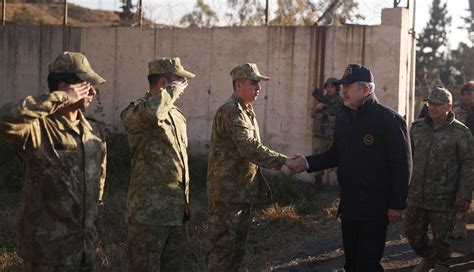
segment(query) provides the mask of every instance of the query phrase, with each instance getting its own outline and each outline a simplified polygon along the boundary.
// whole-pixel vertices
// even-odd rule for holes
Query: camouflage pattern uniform
[[[446,268],[451,255],[450,242],[450,235],[453,228],[456,210],[454,205],[456,197],[462,197],[470,202],[474,175],[474,155],[471,134],[468,128],[454,118],[454,114],[450,112],[444,125],[438,128],[434,128],[429,117],[414,122],[411,131],[412,147],[414,155],[414,163],[413,172],[408,199],[408,208],[406,216],[406,231],[409,241],[415,252],[426,260],[430,260],[431,265],[438,265]],[[436,88],[431,94],[429,100],[439,104],[443,104],[443,94]],[[433,234],[433,241],[429,239],[427,233],[430,224]]]
[[[472,112],[472,109],[469,108],[464,105],[465,104],[459,103],[455,103],[457,104],[453,105],[453,110],[456,119],[464,124],[467,116]]]
[[[464,211],[458,211],[456,214],[456,223],[452,235],[453,238],[463,238],[467,237],[467,230],[466,228],[469,210]],[[455,114],[455,118],[464,124],[466,123],[467,116],[473,112],[473,109],[466,106],[462,103],[458,103],[453,106],[453,111]],[[470,92],[474,92],[474,82],[471,81],[466,83],[461,90],[461,94],[466,91]]]
[[[260,135],[255,113],[251,104],[246,105],[235,92],[216,112],[212,129],[211,144],[209,153],[208,178],[207,182],[209,205],[209,237],[210,243],[209,272],[222,271],[237,271],[244,259],[251,218],[251,207],[257,196],[259,184],[265,183],[263,176],[260,171],[260,167],[279,169],[284,165],[286,157],[268,148],[261,143]],[[232,80],[236,80],[244,78],[257,81],[269,79],[260,74],[255,64],[242,64],[231,71]]]
[[[17,253],[23,259],[26,271],[78,271],[80,266],[82,270],[93,271],[95,264],[95,252],[97,239],[96,224],[102,199],[105,180],[106,154],[105,134],[97,122],[89,120],[78,110],[78,125],[74,124],[56,111],[68,105],[69,96],[63,91],[55,91],[36,97],[28,96],[20,102],[7,104],[0,108],[0,133],[15,149],[22,158],[26,173],[25,180],[21,193],[18,226],[17,231],[19,239]],[[89,76],[98,76],[100,84],[105,81],[93,72],[82,54],[65,52],[59,56],[50,67],[50,73],[62,72],[75,73],[73,60],[79,60],[84,71],[84,78],[95,83]]]
[[[333,137],[337,115],[338,115],[343,104],[342,99],[339,93],[339,86],[336,86],[337,93],[331,96],[327,95],[323,96],[324,101],[316,95],[317,90],[312,94],[319,103],[323,103],[328,106],[318,113],[313,108],[313,113],[314,123],[313,127],[314,135],[314,154],[320,154],[326,152],[331,146],[333,142]],[[330,171],[330,170],[320,171],[315,173],[315,183],[318,189],[322,185],[325,172]],[[332,83],[338,79],[330,78],[324,84],[325,88],[327,84],[334,84]]]
[[[144,97],[130,104],[121,114],[122,121],[131,147],[131,179],[128,192],[126,215],[129,232],[129,247],[130,271],[176,271],[180,271],[181,261],[184,254],[185,236],[184,220],[189,216],[188,206],[189,200],[189,180],[187,146],[186,120],[182,113],[174,104],[184,89],[170,85],[154,95],[148,94]],[[182,77],[191,78],[195,75],[184,70],[178,58],[160,58],[149,63],[149,74],[162,74],[171,73]]]

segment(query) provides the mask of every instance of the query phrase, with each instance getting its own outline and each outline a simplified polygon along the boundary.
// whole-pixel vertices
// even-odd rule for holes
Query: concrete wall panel
[[[379,26],[307,27],[273,27],[193,29],[103,28],[67,28],[66,46],[71,50],[84,52],[97,72],[105,77],[108,83],[99,87],[100,95],[87,112],[107,124],[109,129],[122,131],[119,113],[130,102],[144,95],[148,88],[147,77],[148,71],[147,63],[152,59],[163,56],[180,56],[185,67],[197,75],[189,84],[188,88],[177,103],[188,119],[188,135],[192,148],[204,148],[209,143],[212,122],[215,112],[232,94],[230,71],[235,66],[245,62],[256,62],[261,72],[271,77],[270,81],[264,82],[258,99],[254,104],[264,143],[275,150],[288,154],[312,152],[312,120],[309,113],[313,103],[311,92],[315,86],[321,87],[325,79],[330,76],[341,77],[348,63],[363,63],[373,70],[376,80],[376,92],[381,101],[397,110],[403,115],[411,110],[407,93],[408,82],[412,73],[409,69],[407,44],[409,40],[407,22],[407,9],[396,8],[383,12],[383,24]],[[63,49],[63,28],[59,26],[8,26],[0,29],[0,98],[3,103],[20,99],[29,94],[38,94],[46,91],[47,64]]]

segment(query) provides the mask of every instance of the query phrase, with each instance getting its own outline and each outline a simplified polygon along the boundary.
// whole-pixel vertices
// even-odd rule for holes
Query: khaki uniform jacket
[[[471,193],[474,182],[474,157],[472,136],[468,128],[454,118],[452,111],[449,115],[445,125],[436,129],[432,125],[431,121],[428,117],[414,122],[410,132],[411,136],[413,157],[414,165],[412,179],[409,191],[408,202],[411,206],[433,210],[446,211],[453,209],[456,196],[462,197],[467,200],[471,200]]]
[[[260,140],[259,129],[252,106],[246,106],[234,93],[229,100],[216,111],[212,129],[211,142],[209,154],[208,175],[208,179],[207,184],[209,201],[239,202],[244,203],[252,203],[256,198],[258,187],[258,183],[262,182],[263,176],[261,175],[259,167],[274,169],[279,169],[284,165],[286,157],[270,149],[262,144]]]
[[[182,113],[174,104],[182,91],[170,86],[154,96],[149,95],[130,104],[121,114],[123,125],[127,133],[131,151],[131,180],[128,191],[126,216],[128,223],[175,226],[183,224],[183,212],[189,202],[189,182],[187,146],[186,120]]]
[[[6,104],[0,110],[0,134],[14,147],[21,157],[26,171],[26,178],[21,194],[18,228],[19,242],[17,252],[19,256],[31,262],[52,265],[80,265],[84,255],[86,265],[95,263],[96,221],[98,217],[98,209],[102,198],[105,180],[106,152],[105,135],[96,122],[87,121],[79,111],[79,125],[71,125],[67,119],[55,112],[67,103],[68,97],[65,92],[57,91],[37,97],[28,96],[18,104]]]

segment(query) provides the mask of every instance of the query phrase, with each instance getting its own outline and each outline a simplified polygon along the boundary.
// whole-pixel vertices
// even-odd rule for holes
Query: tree
[[[136,6],[132,3],[132,0],[120,0],[120,1],[122,4],[121,9],[122,7],[122,12],[120,15],[120,16],[122,20],[131,20],[133,19],[135,14],[133,11],[133,10]]]
[[[258,0],[228,0],[228,4],[233,12],[229,12],[225,15],[229,18],[230,25],[239,26],[259,26],[265,24],[265,8],[262,3]]]
[[[320,17],[323,16],[320,21],[322,25],[333,24],[340,24],[357,19],[365,18],[357,12],[358,4],[353,0],[338,0],[326,1],[320,0],[316,1],[302,0],[276,0],[277,8],[272,19],[269,23],[272,25],[312,25],[317,22]],[[228,25],[249,26],[259,26],[265,24],[265,8],[263,0],[227,0],[227,6],[230,11],[226,13]],[[204,4],[203,0],[197,0],[196,6],[192,12],[183,16],[180,22],[184,26],[195,26],[204,27],[214,26],[219,20],[218,16],[208,5]],[[269,1],[273,4],[276,1]]]
[[[450,52],[449,58],[444,62],[442,67],[440,76],[442,81],[447,85],[453,89],[457,89],[461,86],[468,81],[474,80],[474,46],[470,46],[464,43],[460,43],[457,49]]]
[[[283,25],[287,26],[296,25],[311,25],[315,23],[317,19],[317,9],[314,3],[310,1],[304,0],[277,0],[278,7],[275,13],[276,17],[270,21],[270,25]]]
[[[203,0],[197,0],[194,8],[192,12],[183,16],[180,21],[180,24],[185,27],[211,27],[215,25],[220,21],[215,11],[211,9],[209,5],[205,4]]]
[[[356,20],[365,19],[365,17],[358,12],[358,3],[353,0],[334,0],[330,2],[326,1],[319,2],[319,10],[324,10],[324,13],[320,14],[317,24],[320,25],[342,25]]]
[[[449,84],[446,82],[441,81],[442,66],[446,60],[445,57],[447,38],[447,28],[451,22],[451,18],[447,13],[446,3],[441,4],[441,0],[433,0],[430,12],[431,16],[429,21],[417,39],[416,66],[416,85],[418,95],[424,97],[428,95],[429,89],[437,85]]]

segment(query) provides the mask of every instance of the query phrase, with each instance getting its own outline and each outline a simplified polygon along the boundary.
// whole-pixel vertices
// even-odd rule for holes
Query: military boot
[[[418,266],[413,269],[413,272],[429,272],[434,266],[434,261],[430,258],[424,257]]]
[[[434,272],[447,272],[449,267],[449,266],[444,265],[440,264],[435,264],[434,267]]]

